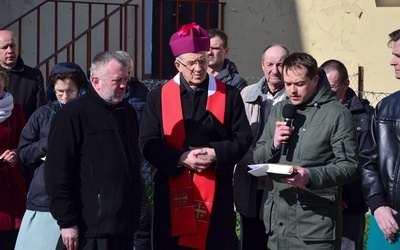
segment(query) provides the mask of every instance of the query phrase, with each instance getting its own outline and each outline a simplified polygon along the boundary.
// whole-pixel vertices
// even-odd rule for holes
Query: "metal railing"
[[[141,54],[142,78],[144,77],[144,71],[145,57],[143,52],[145,44],[144,37],[144,0],[141,0],[142,17],[140,26],[138,20],[140,4],[132,4],[133,0],[128,0],[122,4],[114,3],[61,0],[46,0],[10,23],[1,29],[11,29],[18,37],[18,43],[22,57],[24,57],[22,47],[25,32],[29,29],[35,30],[36,36],[36,51],[35,56],[36,68],[44,67],[43,72],[47,80],[49,75],[51,66],[59,62],[59,57],[63,55],[64,61],[71,61],[75,62],[79,57],[80,61],[79,66],[88,71],[92,57],[93,44],[91,35],[95,32],[103,36],[96,40],[96,45],[102,44],[102,50],[110,50],[111,45],[116,51],[117,49],[129,51],[134,62],[134,67],[133,71],[134,75],[138,76],[138,55]],[[77,11],[87,13],[87,27],[82,31],[78,32],[78,29],[82,30],[83,22],[77,22],[77,18],[82,18]],[[54,50],[41,50],[41,43],[44,39],[49,39],[53,44]],[[66,30],[70,31],[70,36],[63,44],[59,45],[60,41],[59,36]],[[48,21],[54,25],[54,31],[43,30]],[[111,42],[111,24],[117,31],[117,35],[113,36]],[[27,18],[35,18],[35,23],[26,23]],[[138,42],[141,34],[141,49],[139,50]],[[60,16],[62,13],[64,15],[62,24]],[[96,16],[99,20],[94,20]],[[82,44],[85,37],[87,39]],[[139,34],[139,25],[141,33]],[[86,55],[82,55],[85,51]],[[28,39],[32,40],[31,36]]]
[[[183,4],[190,4],[190,13],[186,12],[185,11],[185,15],[190,15],[189,19],[193,22],[197,21],[195,16],[198,15],[197,10],[205,6],[205,12],[200,14],[205,15],[206,24],[202,28],[209,29],[210,27],[211,13],[210,9],[213,7],[218,7],[218,18],[219,28],[223,30],[225,25],[224,21],[225,17],[224,9],[226,2],[213,1],[201,0],[161,0],[158,2],[159,6],[159,32],[158,37],[159,41],[158,46],[159,44],[158,51],[159,49],[158,60],[159,63],[158,68],[158,79],[162,81],[164,57],[163,44],[169,42],[169,39],[172,34],[169,34],[165,40],[165,35],[163,29],[163,24],[164,6],[168,4],[174,4],[175,13],[173,14],[174,18],[175,28],[175,32],[183,24],[181,18],[181,8]]]

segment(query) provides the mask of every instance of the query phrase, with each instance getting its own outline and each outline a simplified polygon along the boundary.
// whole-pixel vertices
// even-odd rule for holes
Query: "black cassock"
[[[225,117],[224,125],[227,135],[225,139],[211,144],[215,151],[218,161],[211,166],[216,173],[216,183],[214,201],[207,237],[206,249],[230,250],[234,249],[235,241],[235,222],[236,218],[233,206],[233,189],[232,185],[234,165],[244,156],[252,141],[252,133],[245,114],[243,102],[239,90],[234,87],[227,85]],[[140,146],[145,157],[157,170],[154,177],[154,206],[153,229],[153,250],[188,249],[177,245],[178,237],[171,237],[170,210],[170,204],[168,176],[179,176],[185,168],[176,167],[182,152],[166,143],[163,138],[161,108],[161,87],[150,92],[147,97],[147,105],[144,112],[140,129]],[[185,130],[187,135],[195,128],[199,126],[199,121],[205,112],[207,100],[208,81],[209,77],[194,91],[188,87],[184,80],[180,77],[180,88]]]

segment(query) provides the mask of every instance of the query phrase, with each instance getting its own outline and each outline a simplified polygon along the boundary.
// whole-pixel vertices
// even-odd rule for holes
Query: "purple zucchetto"
[[[182,54],[189,53],[193,53],[201,51],[209,51],[210,45],[210,38],[207,31],[194,22],[192,23],[181,26],[177,32],[173,34],[170,40],[170,45],[173,55],[176,57]]]

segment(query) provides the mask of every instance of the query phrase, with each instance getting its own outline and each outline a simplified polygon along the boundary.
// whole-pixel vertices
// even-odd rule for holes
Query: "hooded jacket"
[[[81,87],[78,95],[85,93],[88,85],[85,74],[79,66],[73,63],[66,62],[64,63],[59,63],[52,68],[47,86],[46,94],[49,101],[47,105],[41,107],[33,113],[22,131],[19,142],[18,150],[18,154],[21,160],[24,164],[27,172],[31,172],[33,176],[32,180],[30,184],[27,196],[27,209],[33,211],[49,212],[49,197],[45,188],[44,175],[44,158],[47,153],[47,140],[51,122],[55,115],[62,106],[62,104],[58,101],[54,92],[54,82],[52,82],[52,76],[62,73],[78,73],[81,79]]]
[[[369,146],[367,139],[371,132],[370,127],[371,118],[374,111],[373,107],[369,105],[369,101],[364,99],[360,99],[352,89],[348,88],[346,92],[346,101],[343,105],[350,111],[353,116],[355,122],[357,133],[357,137],[359,148],[360,153],[364,148]],[[353,182],[343,185],[343,201],[346,201],[347,207],[342,212],[351,214],[358,213],[366,213],[368,210],[367,205],[363,197],[361,181],[361,178]]]
[[[303,104],[297,105],[297,112],[293,122],[294,130],[290,137],[287,155],[280,155],[280,151],[272,148],[276,121],[283,121],[282,110],[284,105],[292,102],[288,100],[281,101],[273,107],[263,134],[257,143],[254,152],[254,159],[256,163],[275,163],[300,166],[309,170],[310,183],[305,187],[300,189],[280,181],[282,176],[269,174],[274,181],[274,189],[269,192],[267,201],[264,206],[264,221],[269,238],[268,247],[272,249],[303,249],[311,246],[315,249],[324,249],[328,246],[340,250],[341,240],[341,212],[340,207],[342,190],[341,185],[355,180],[359,175],[358,170],[357,145],[356,132],[353,119],[349,110],[337,101],[336,95],[330,88],[324,71],[320,70],[319,75],[318,89],[316,93],[310,100]]]
[[[239,75],[239,73],[236,66],[233,62],[228,59],[224,58],[224,64],[223,69],[219,72],[217,76],[215,76],[216,78],[229,85],[236,87],[240,90],[247,86],[247,81]]]

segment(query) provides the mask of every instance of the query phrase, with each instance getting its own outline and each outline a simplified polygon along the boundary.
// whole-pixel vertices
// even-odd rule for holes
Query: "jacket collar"
[[[224,82],[228,82],[233,79],[233,75],[235,74],[239,74],[236,66],[233,62],[226,58],[225,57],[222,70],[218,73],[215,77],[220,80],[224,80]]]
[[[21,57],[19,56],[18,56],[16,64],[10,69],[8,70],[11,72],[23,72],[24,70],[24,63]]]
[[[262,100],[266,99],[266,94],[269,90],[266,80],[265,76],[264,76],[257,82],[247,88],[249,88],[247,92],[243,97],[243,100],[248,103],[255,102],[259,97]],[[284,85],[282,85],[280,89],[276,92],[275,91],[275,96],[280,96],[282,92],[285,92]]]
[[[122,103],[126,100],[123,100],[119,103],[114,105],[107,102],[102,98],[99,95],[94,89],[92,85],[93,84],[88,84],[86,95],[97,103],[102,107],[110,111],[112,111],[120,106],[122,106]]]
[[[364,110],[364,107],[363,102],[364,104],[368,104],[370,103],[366,100],[360,100],[354,91],[354,90],[349,87],[346,92],[346,101],[344,104],[348,110],[349,109],[352,113],[359,111]]]

